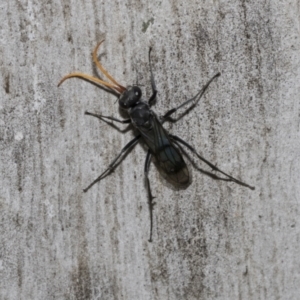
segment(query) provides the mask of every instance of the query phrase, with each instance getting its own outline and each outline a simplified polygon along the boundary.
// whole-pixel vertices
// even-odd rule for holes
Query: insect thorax
[[[145,129],[151,130],[152,126],[153,113],[150,109],[148,104],[144,102],[139,102],[139,103],[128,111],[131,118],[135,127],[140,128],[138,127],[142,127]]]

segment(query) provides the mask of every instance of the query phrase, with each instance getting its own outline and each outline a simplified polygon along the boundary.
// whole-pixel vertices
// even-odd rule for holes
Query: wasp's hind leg
[[[152,155],[149,149],[148,151],[145,162],[144,172],[146,179],[148,196],[149,200],[148,200],[150,216],[150,237],[148,241],[151,242],[152,242],[152,237],[153,219],[153,207],[155,204],[152,199],[156,198],[152,196],[151,190],[150,183],[148,175],[151,159]]]
[[[127,119],[121,120],[114,117],[109,116],[105,116],[97,114],[91,113],[86,111],[85,114],[88,115],[93,116],[100,119],[100,120],[105,121],[102,119],[106,119],[114,121],[125,124],[131,123],[131,119]]]
[[[211,167],[213,170],[218,172],[224,175],[231,180],[228,181],[231,181],[243,186],[250,188],[252,190],[256,189],[255,188],[255,187],[249,185],[239,180],[224,172],[217,167],[213,164],[207,160],[197,153],[197,151],[190,145],[186,142],[180,138],[174,135],[170,135],[171,138],[175,141],[183,145],[189,149],[192,152],[201,160]]]
[[[109,165],[107,169],[98,177],[86,188],[82,191],[86,192],[96,183],[100,181],[110,174],[117,166],[121,161],[124,157],[128,150],[132,150],[132,148],[136,145],[138,141],[141,136],[139,135],[133,139],[126,145],[123,147],[121,151],[114,159]]]

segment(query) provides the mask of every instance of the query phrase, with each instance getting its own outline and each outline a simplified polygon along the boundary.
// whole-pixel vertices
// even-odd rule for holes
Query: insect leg
[[[249,185],[235,178],[224,172],[218,168],[210,162],[198,154],[194,148],[186,142],[180,138],[174,135],[170,135],[171,138],[176,141],[180,143],[186,147],[197,156],[197,157],[208,165],[215,171],[219,172],[229,178],[230,180],[231,181],[243,186],[250,188],[252,190],[256,189],[255,188],[255,187]]]
[[[122,148],[121,152],[119,153],[109,165],[107,169],[98,177],[86,188],[82,191],[87,192],[94,184],[103,179],[110,174],[124,157],[124,154],[130,149],[137,144],[138,141],[141,136],[142,135],[138,135]]]
[[[114,121],[125,124],[126,123],[131,123],[131,119],[128,119],[122,120],[109,116],[105,116],[92,113],[86,111],[85,114],[88,115],[93,116],[100,119],[100,120],[104,119],[108,119]]]
[[[157,92],[156,86],[153,73],[152,69],[151,58],[151,54],[150,56],[152,48],[150,46],[149,51],[149,62],[150,68],[151,80],[152,94],[148,101],[148,104],[151,106],[154,102],[156,98]]]
[[[149,203],[150,221],[150,237],[148,241],[151,242],[152,242],[152,237],[153,219],[153,206],[156,204],[151,201],[156,197],[154,197],[152,196],[148,174],[150,164],[152,155],[150,151],[149,149],[148,151],[145,162],[144,172],[146,179],[147,184],[147,188],[149,200],[148,205]]]
[[[193,102],[191,106],[186,110],[186,112],[194,107],[199,101],[210,84],[213,80],[221,75],[222,74],[218,73],[214,75],[195,96],[190,99],[189,99],[177,107],[170,110],[165,113],[162,118],[165,119],[169,117],[175,112],[179,109],[183,107],[191,102]]]

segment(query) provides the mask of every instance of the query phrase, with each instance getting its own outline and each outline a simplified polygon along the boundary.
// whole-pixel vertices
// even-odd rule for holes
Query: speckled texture
[[[0,2],[0,132],[1,164],[0,183],[0,299],[298,299],[300,292],[300,225],[299,221],[300,189],[300,117],[299,104],[300,60],[299,3],[295,1],[186,1],[121,1],[87,0],[49,1],[20,0]],[[223,74],[213,83],[197,107],[176,124],[166,124],[167,128],[195,146],[204,156],[226,172],[256,186],[255,192],[232,183],[216,181],[194,170],[192,183],[186,190],[179,190],[167,184],[153,164],[149,173],[156,204],[154,214],[153,243],[149,243],[149,212],[143,171],[146,149],[139,145],[132,151],[114,173],[86,193],[81,191],[101,173],[118,152],[132,137],[132,131],[120,132],[96,119],[83,114],[85,110],[119,117],[127,117],[119,109],[114,96],[84,81],[72,78],[57,89],[57,84],[62,76],[76,70],[91,74],[97,72],[90,56],[94,47],[103,37],[105,41],[101,50],[101,62],[124,85],[139,83],[147,96],[151,93],[147,55],[149,47],[153,47],[153,67],[159,92],[154,111],[161,114],[195,94],[212,75],[219,71]],[[127,126],[115,125],[122,130]]]

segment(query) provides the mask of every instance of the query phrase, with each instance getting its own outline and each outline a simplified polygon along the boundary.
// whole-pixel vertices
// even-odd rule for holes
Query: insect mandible
[[[142,92],[139,86],[134,85],[126,88],[117,82],[103,67],[97,57],[98,50],[103,41],[101,41],[95,48],[93,52],[93,60],[97,67],[106,77],[108,81],[103,80],[80,72],[74,72],[62,78],[58,85],[62,84],[67,79],[73,77],[78,77],[90,81],[108,89],[113,92],[118,94],[118,100],[120,107],[126,111],[130,118],[123,120],[110,116],[105,116],[88,112],[84,114],[96,117],[103,121],[107,120],[114,121],[125,124],[131,124],[138,130],[139,134],[123,147],[121,151],[113,160],[105,171],[99,176],[88,186],[84,190],[85,193],[96,183],[103,179],[111,173],[123,158],[126,153],[130,152],[140,139],[144,141],[148,148],[144,168],[149,202],[148,200],[150,215],[150,235],[149,242],[152,241],[153,213],[154,199],[151,190],[148,174],[151,158],[154,156],[160,168],[170,182],[183,187],[188,185],[190,178],[187,166],[181,154],[182,146],[186,147],[213,170],[223,174],[226,178],[216,176],[215,174],[207,171],[201,171],[215,179],[226,181],[231,181],[254,190],[255,188],[237,179],[226,173],[200,155],[193,147],[176,135],[169,134],[162,125],[167,120],[178,110],[189,104],[191,105],[185,110],[188,111],[196,105],[212,81],[221,75],[218,73],[211,78],[195,96],[187,100],[177,107],[169,110],[160,119],[150,108],[155,102],[157,91],[151,64],[151,47],[149,50],[149,58],[150,76],[152,91],[151,97],[146,102],[142,98]]]

